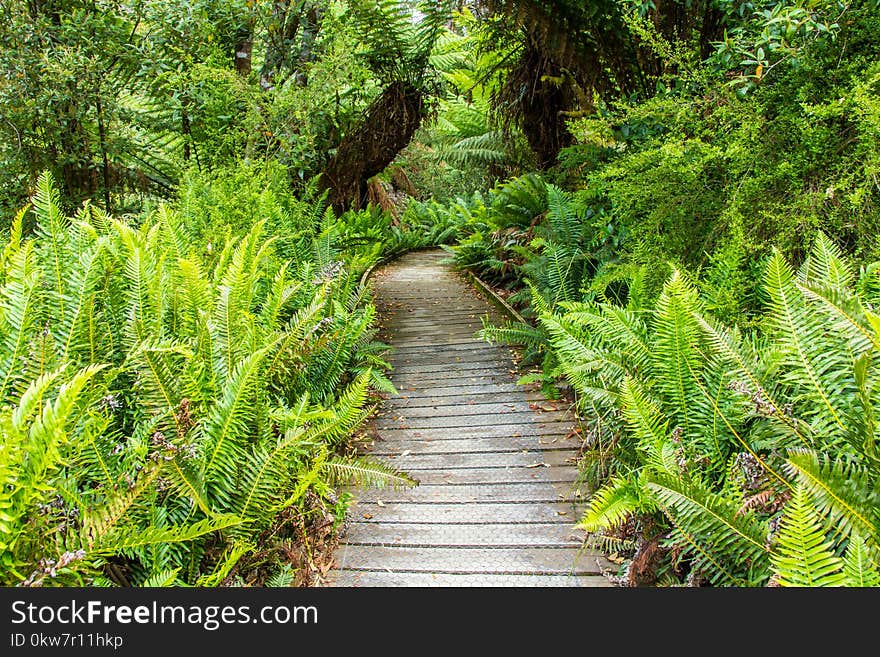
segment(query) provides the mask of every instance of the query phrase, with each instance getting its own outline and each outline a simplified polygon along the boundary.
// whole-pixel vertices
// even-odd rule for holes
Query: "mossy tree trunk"
[[[326,166],[321,179],[323,187],[330,190],[329,199],[337,214],[351,208],[358,209],[365,204],[368,192],[368,180],[384,170],[409,143],[425,116],[426,106],[423,92],[408,82],[396,81],[387,86],[380,96],[371,104],[360,123],[342,139],[335,154]]]

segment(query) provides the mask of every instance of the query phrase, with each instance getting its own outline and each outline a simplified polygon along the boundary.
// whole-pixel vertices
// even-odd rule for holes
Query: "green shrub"
[[[226,225],[230,237],[208,249],[205,243],[224,215],[201,216],[194,233],[176,211],[161,206],[135,227],[87,205],[73,218],[62,215],[51,177],[43,176],[33,202],[37,226],[34,237],[22,237],[23,212],[18,215],[0,259],[0,483],[0,559],[3,584],[165,583],[219,585],[255,550],[272,552],[263,532],[280,542],[292,537],[291,524],[317,503],[336,508],[335,484],[355,480],[408,486],[412,481],[378,463],[341,456],[347,437],[369,414],[369,389],[393,390],[383,372],[382,345],[372,342],[374,308],[326,234],[297,242],[295,258],[278,257],[279,236],[267,233],[268,219],[257,220],[245,233]]]
[[[876,511],[880,502],[880,461],[874,417],[880,402],[880,388],[871,353],[880,345],[880,320],[876,307],[853,290],[864,288],[832,242],[820,234],[810,255],[796,273],[778,251],[768,260],[763,281],[765,300],[760,333],[743,334],[714,320],[693,285],[677,271],[671,276],[653,308],[644,313],[609,303],[565,303],[558,312],[543,309],[539,321],[559,364],[556,373],[565,376],[578,395],[578,403],[593,422],[587,457],[601,455],[604,468],[593,472],[605,485],[597,491],[580,523],[601,544],[627,548],[630,554],[653,540],[666,556],[667,574],[678,573],[678,579],[728,585],[837,585],[854,583],[845,562],[858,569],[861,580],[877,583],[880,536]],[[877,277],[873,268],[862,276]]]

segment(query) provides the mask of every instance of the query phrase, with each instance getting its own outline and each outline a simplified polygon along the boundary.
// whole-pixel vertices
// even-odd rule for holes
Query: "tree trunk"
[[[285,68],[287,61],[287,54],[296,35],[300,28],[301,20],[305,10],[305,2],[301,1],[294,11],[295,15],[291,15],[291,0],[276,0],[273,4],[271,21],[268,28],[266,54],[260,76],[260,85],[265,91],[274,87],[280,74]]]
[[[398,81],[390,84],[368,109],[359,125],[342,139],[335,155],[326,166],[321,178],[323,188],[330,190],[330,201],[337,214],[351,208],[359,209],[365,204],[368,190],[368,180],[384,170],[409,143],[422,121],[426,108],[422,92],[410,84]]]
[[[252,33],[252,21],[250,19],[236,30],[235,42],[233,51],[235,71],[242,77],[248,77],[252,70],[252,50],[253,46]]]
[[[535,157],[538,169],[545,170],[555,164],[559,151],[574,141],[565,124],[564,112],[572,108],[575,101],[569,85],[558,85],[542,77],[547,76],[559,76],[559,70],[538,48],[530,44],[524,52],[517,66],[508,78],[506,85],[513,85],[506,92],[507,98],[514,98],[518,106],[514,109],[520,118],[522,130]]]

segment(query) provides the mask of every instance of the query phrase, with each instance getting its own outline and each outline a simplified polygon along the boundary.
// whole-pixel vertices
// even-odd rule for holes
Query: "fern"
[[[679,529],[687,535],[692,543],[693,557],[696,565],[708,573],[711,581],[731,585],[743,585],[764,579],[769,569],[770,550],[765,543],[765,534],[759,522],[749,514],[738,514],[737,505],[719,495],[707,490],[700,484],[665,475],[650,473],[647,480],[647,487],[655,495],[659,505]]]
[[[3,327],[0,337],[3,346],[0,362],[0,399],[4,399],[16,381],[20,380],[23,360],[27,343],[37,326],[38,316],[37,309],[41,302],[39,288],[40,272],[36,267],[32,246],[28,243],[16,251],[10,259],[5,276],[6,281],[0,293],[0,317]]]
[[[146,578],[141,585],[143,588],[153,588],[168,587],[176,585],[178,582],[178,575],[180,571],[180,568],[173,568],[155,573]]]
[[[845,537],[855,534],[865,537],[876,551],[879,547],[880,529],[876,510],[880,504],[880,490],[876,479],[869,470],[845,457],[830,458],[808,450],[790,450],[786,466],[788,471],[810,495],[836,532]]]
[[[586,510],[577,524],[577,526],[591,533],[615,528],[636,512],[644,510],[645,506],[639,486],[626,477],[614,477],[592,495]]]
[[[152,527],[136,532],[128,531],[113,535],[104,534],[91,548],[91,554],[112,553],[131,550],[151,545],[179,543],[191,541],[201,536],[229,528],[241,524],[242,520],[238,517],[233,515],[219,515],[212,518],[198,521],[189,526],[172,528]]]
[[[775,332],[783,349],[784,361],[791,369],[783,374],[783,378],[796,384],[805,383],[810,391],[810,396],[824,412],[822,417],[827,416],[828,422],[823,422],[817,427],[827,431],[839,431],[845,429],[843,422],[844,409],[839,401],[851,393],[844,376],[847,354],[829,345],[828,340],[824,336],[826,326],[807,306],[797,288],[790,268],[778,252],[771,257],[767,270],[766,285],[770,299],[771,319]]]
[[[253,401],[266,351],[262,350],[250,355],[237,366],[220,392],[217,402],[207,414],[204,427],[205,443],[205,461],[200,474],[207,483],[208,494],[226,500],[236,482],[230,476],[237,468],[244,455],[241,437],[249,434],[248,425],[253,421],[257,409]]]
[[[365,457],[351,458],[346,459],[334,457],[328,459],[323,466],[329,477],[329,482],[335,486],[352,485],[363,487],[392,488],[406,488],[418,485],[418,480],[379,461]]]
[[[808,587],[841,586],[844,582],[843,561],[833,553],[833,544],[827,538],[815,514],[810,497],[805,488],[801,486],[796,489],[792,498],[787,505],[779,530],[776,547],[771,559],[775,579],[782,586],[804,586]]]
[[[46,263],[46,269],[50,283],[47,293],[57,307],[57,317],[61,322],[65,322],[65,282],[68,272],[67,261],[68,257],[67,246],[68,238],[66,229],[70,221],[60,211],[60,196],[53,179],[48,173],[43,173],[38,180],[32,201],[37,222],[36,233],[42,246],[41,253]]]
[[[880,587],[880,569],[870,553],[863,539],[855,534],[850,540],[843,561],[844,585],[848,587]]]
[[[371,388],[395,390],[383,373],[387,346],[375,341],[374,313],[368,289],[358,284],[360,256],[342,249],[335,229],[304,239],[266,234],[269,221],[259,221],[240,237],[226,226],[213,226],[222,250],[212,255],[187,217],[163,206],[134,225],[85,204],[72,220],[61,212],[51,178],[44,175],[33,203],[38,226],[34,236],[22,234],[23,211],[17,215],[0,259],[0,558],[3,584],[57,584],[221,585],[249,553],[291,538],[290,518],[332,498],[334,484],[413,485],[409,477],[365,460],[342,458],[346,440],[372,410],[368,402]],[[290,207],[315,228],[326,203],[305,198]],[[65,565],[49,569],[45,557],[60,554]],[[280,217],[282,208],[267,208],[268,215]]]

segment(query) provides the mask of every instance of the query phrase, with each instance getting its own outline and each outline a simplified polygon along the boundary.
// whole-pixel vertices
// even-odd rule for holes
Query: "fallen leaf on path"
[[[366,513],[364,513],[363,516],[366,519],[371,519],[373,518],[372,514]]]
[[[378,499],[377,500],[377,505],[380,507],[384,507],[386,506],[384,502],[382,500]]]
[[[540,463],[536,463],[525,466],[527,468],[547,467],[551,467],[550,464],[543,462],[538,462]]]

